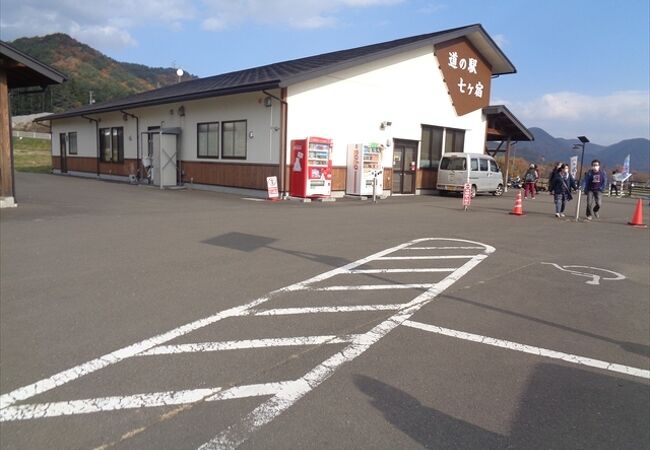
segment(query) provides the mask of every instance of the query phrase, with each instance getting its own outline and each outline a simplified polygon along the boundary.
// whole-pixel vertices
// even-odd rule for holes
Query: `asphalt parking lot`
[[[465,212],[460,198],[431,196],[395,197],[377,202],[350,200],[311,203],[254,201],[235,195],[198,191],[161,191],[155,188],[51,175],[16,174],[18,208],[0,212],[0,448],[80,448],[296,448],[582,448],[650,448],[650,231],[627,226],[637,203],[631,199],[605,198],[600,221],[589,222],[557,219],[548,193],[524,202],[524,216],[512,216],[513,192],[500,198],[479,195]],[[643,222],[649,223],[646,201]]]

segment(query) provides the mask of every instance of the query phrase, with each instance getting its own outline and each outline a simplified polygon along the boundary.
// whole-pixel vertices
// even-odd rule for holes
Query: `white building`
[[[83,107],[46,117],[52,124],[52,157],[55,172],[104,178],[121,177],[142,181],[152,160],[153,182],[162,186],[190,183],[195,187],[234,188],[265,196],[266,176],[278,176],[281,192],[289,192],[290,140],[316,136],[333,139],[332,195],[345,193],[348,144],[373,142],[383,145],[384,185],[387,194],[421,193],[435,189],[436,163],[445,151],[485,152],[486,140],[531,140],[531,134],[503,107],[488,109],[491,83],[495,75],[514,74],[517,70],[480,25],[465,27],[320,55],[184,82],[121,99]]]

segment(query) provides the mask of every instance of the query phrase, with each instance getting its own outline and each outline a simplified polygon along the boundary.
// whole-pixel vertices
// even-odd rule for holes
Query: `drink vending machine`
[[[375,188],[375,193],[380,196],[383,191],[383,168],[382,159],[384,146],[379,144],[373,143],[369,144],[349,144],[348,149],[346,193],[353,195],[373,195],[373,182],[376,183]]]
[[[290,195],[296,197],[327,197],[331,195],[332,173],[332,140],[330,139],[315,137],[309,137],[305,139],[291,140],[291,147],[290,186]]]

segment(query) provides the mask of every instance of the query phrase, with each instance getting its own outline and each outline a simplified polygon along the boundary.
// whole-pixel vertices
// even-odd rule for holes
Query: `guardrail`
[[[628,189],[626,189],[626,193],[629,197],[634,198],[650,198],[650,185],[646,183],[632,183],[634,182],[628,184]]]
[[[38,139],[51,140],[51,134],[49,133],[35,132],[28,131],[12,130],[12,136],[16,137],[31,138]]]

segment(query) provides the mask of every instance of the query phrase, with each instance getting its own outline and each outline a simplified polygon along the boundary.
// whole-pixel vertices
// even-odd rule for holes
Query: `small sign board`
[[[468,209],[471,203],[471,195],[472,191],[470,183],[465,183],[463,187],[463,205],[465,209]]]
[[[266,177],[267,185],[268,198],[272,200],[276,200],[279,199],[279,195],[277,177],[275,176],[271,176],[273,177]]]

